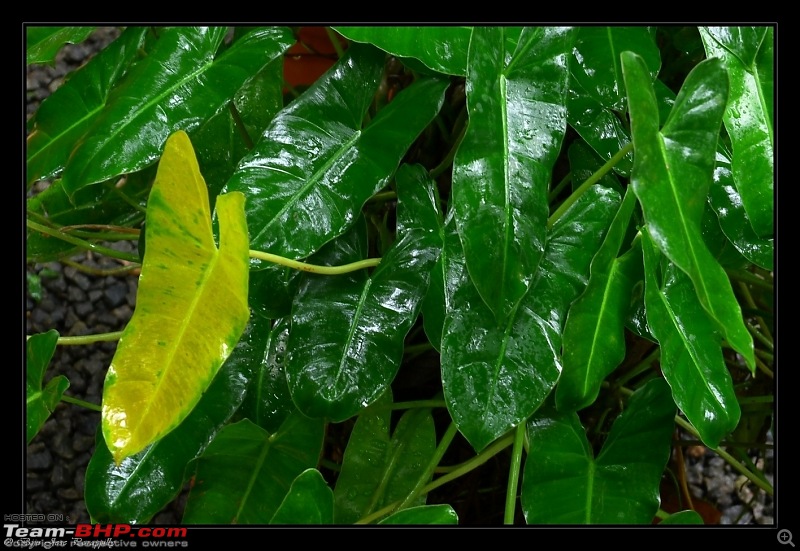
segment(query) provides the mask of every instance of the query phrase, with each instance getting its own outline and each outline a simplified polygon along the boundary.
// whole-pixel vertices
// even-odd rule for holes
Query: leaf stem
[[[328,266],[314,265],[268,253],[260,251],[250,250],[249,253],[250,257],[299,270],[324,275],[339,275],[363,269],[377,266],[381,260],[380,258],[371,258],[339,266]]]
[[[519,481],[519,475],[521,467],[521,461],[527,420],[523,420],[515,429],[508,483],[506,496],[505,507],[504,524],[513,526],[515,514]]]
[[[597,171],[578,187],[554,212],[548,220],[548,228],[551,228],[555,223],[580,197],[584,193],[604,176],[621,160],[633,149],[633,143],[631,142],[625,146],[610,159]]]
[[[774,496],[774,489],[768,482],[749,470],[739,461],[721,447],[709,448],[727,462],[736,470],[745,476],[761,489],[765,491],[769,496]],[[699,439],[699,432],[691,424],[680,416],[676,416],[675,420],[682,428]]]
[[[430,480],[436,467],[441,460],[451,443],[457,432],[457,428],[454,422],[451,422],[436,449],[424,473],[418,480],[416,484],[412,490],[400,504],[396,510],[404,509],[414,502],[421,493],[426,481]]]
[[[93,344],[99,342],[106,342],[119,340],[122,335],[122,331],[114,332],[100,334],[76,336],[58,337],[56,345],[80,345]],[[27,335],[26,340],[31,338],[31,335]]]
[[[44,226],[29,219],[25,222],[30,229],[52,236],[74,245],[108,256],[137,263],[140,261],[138,256],[119,251],[92,243],[65,233],[57,229]]]
[[[493,444],[471,459],[463,463],[456,469],[440,477],[423,487],[419,494],[426,494],[443,485],[479,467],[509,446],[514,439],[514,435],[510,434],[498,440]],[[401,503],[399,501],[388,505],[381,509],[357,521],[355,524],[367,524],[391,512]]]
[[[61,400],[66,403],[70,403],[91,410],[98,412],[102,412],[101,406],[73,397],[63,394],[62,393]]]

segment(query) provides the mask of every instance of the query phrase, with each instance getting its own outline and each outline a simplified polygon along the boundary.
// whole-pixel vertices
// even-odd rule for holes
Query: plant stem
[[[28,227],[36,231],[55,237],[64,241],[80,247],[89,250],[111,257],[137,263],[140,261],[138,256],[126,253],[102,246],[83,240],[62,232],[57,229],[52,228],[39,224],[28,219],[26,223]]]
[[[578,199],[584,193],[604,176],[621,160],[634,148],[632,142],[625,146],[610,159],[606,163],[575,190],[553,213],[548,220],[548,228],[551,228],[555,223]]]
[[[745,320],[745,324],[747,328],[756,339],[763,344],[768,348],[770,352],[774,352],[774,343],[760,332],[758,329],[749,322]]]
[[[457,432],[457,428],[454,422],[451,422],[436,449],[423,475],[418,479],[417,483],[412,490],[400,504],[396,510],[401,510],[407,507],[416,500],[421,493],[426,481],[430,480],[436,467],[441,460],[451,443]]]
[[[521,462],[526,425],[526,420],[518,425],[515,430],[509,474],[505,506],[504,524],[513,526],[516,507],[516,501],[519,482],[519,475],[521,467]]]
[[[338,35],[330,26],[326,26],[325,29],[327,35],[337,54],[338,59],[344,56],[344,52],[340,43],[337,37]]]
[[[774,290],[774,285],[768,281],[759,277],[759,276],[750,272],[742,270],[732,271],[734,270],[726,270],[728,276],[740,282],[746,282],[762,288],[771,292]]]
[[[715,448],[709,448],[714,452],[718,454],[736,470],[745,476],[757,486],[766,492],[770,496],[774,496],[774,489],[769,483],[749,470],[740,462],[725,450],[719,447]],[[699,438],[699,432],[687,421],[680,416],[676,416],[674,421],[688,432]]]
[[[456,469],[440,477],[423,487],[419,494],[426,494],[443,485],[479,467],[494,456],[501,452],[512,443],[514,436],[510,435],[498,440],[473,458],[463,463]],[[398,501],[368,515],[357,521],[355,524],[367,524],[391,512],[401,503]]]
[[[381,258],[371,258],[340,266],[326,266],[314,265],[268,253],[260,251],[249,250],[250,257],[299,270],[324,275],[339,275],[355,271],[366,268],[377,266],[380,262]]]
[[[568,172],[550,193],[548,197],[548,202],[553,201],[561,192],[566,185],[571,181],[572,177],[572,172]]]
[[[99,342],[106,342],[118,340],[122,335],[122,331],[115,332],[91,335],[59,337],[57,340],[57,345],[80,345],[93,344]],[[26,340],[32,336],[28,335]]]
[[[66,403],[69,403],[83,407],[94,411],[101,412],[102,410],[101,406],[88,402],[63,394],[62,393],[61,400]]]

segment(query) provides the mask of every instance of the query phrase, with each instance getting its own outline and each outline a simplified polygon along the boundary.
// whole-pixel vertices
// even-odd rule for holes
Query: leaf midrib
[[[195,293],[178,330],[176,337],[172,340],[172,344],[168,352],[165,367],[159,375],[149,401],[140,417],[141,421],[136,430],[132,430],[130,441],[134,441],[134,436],[139,433],[139,429],[147,424],[146,420],[152,407],[157,401],[167,374],[171,372],[175,364],[173,360],[178,350],[183,349],[183,343],[188,327],[192,325],[200,305],[205,304],[208,286],[206,284],[212,275],[220,257],[219,250],[215,249],[209,259],[209,263],[202,276],[198,285],[199,291]]]
[[[219,60],[214,60],[212,51],[210,60],[185,76],[170,87],[166,89],[136,110],[132,110],[128,116],[124,116],[119,119],[116,129],[106,135],[103,144],[107,144],[115,140],[118,135],[124,130],[128,128],[131,122],[142,116],[153,107],[159,104],[162,99],[186,83],[194,79],[199,75],[205,72]],[[102,148],[97,148],[91,156],[83,165],[87,167],[94,166],[94,164],[104,165],[106,163],[93,163],[94,160],[101,151]],[[88,183],[94,183],[100,180],[96,180]]]
[[[292,195],[275,214],[264,224],[262,228],[251,240],[253,242],[260,242],[263,235],[269,232],[273,225],[278,224],[282,215],[299,202],[302,197],[306,196],[307,191],[321,182],[324,175],[334,164],[336,160],[344,156],[344,153],[353,147],[356,142],[360,139],[361,134],[361,130],[355,130],[353,134],[315,171],[314,171],[303,185],[298,189]]]

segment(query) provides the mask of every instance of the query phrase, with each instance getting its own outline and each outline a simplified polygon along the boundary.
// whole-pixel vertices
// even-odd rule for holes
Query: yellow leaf
[[[167,140],[148,202],[146,225],[146,247],[138,288],[135,312],[123,333],[105,380],[102,410],[102,430],[106,443],[116,462],[140,451],[178,426],[194,407],[240,338],[249,317],[247,297],[249,241],[242,193],[234,192],[219,196],[216,205],[220,237],[219,249],[215,246],[207,189],[188,136],[180,130]]]

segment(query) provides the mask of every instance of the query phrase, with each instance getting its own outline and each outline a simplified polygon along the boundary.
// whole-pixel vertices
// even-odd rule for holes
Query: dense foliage
[[[753,461],[774,421],[773,29],[768,27],[592,27],[131,27],[64,81],[29,120],[27,147],[27,258],[30,264],[59,260],[80,250],[124,238],[138,242],[140,275],[135,313],[123,332],[106,375],[96,449],[86,474],[85,503],[95,522],[147,523],[190,483],[184,524],[522,523],[535,524],[637,524],[702,521],[693,512],[670,516],[660,509],[662,484],[680,478],[670,457],[689,443],[703,442],[770,495],[773,489]],[[29,336],[27,344],[28,442],[70,390],[66,377],[48,378],[48,364],[60,337],[55,330]],[[84,41],[89,28],[28,27],[28,63],[50,63],[63,43]],[[469,516],[467,502],[485,501],[481,517]],[[31,187],[43,179],[51,184],[35,195]],[[313,74],[296,71],[314,62]]]

